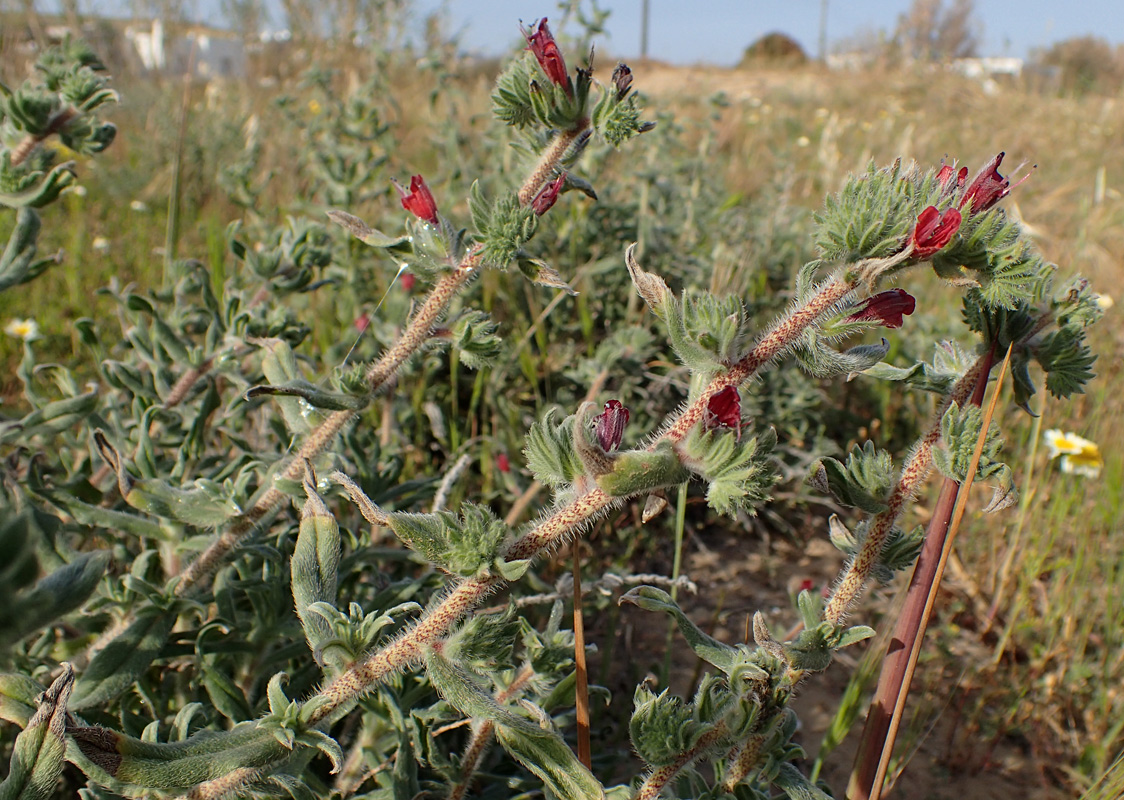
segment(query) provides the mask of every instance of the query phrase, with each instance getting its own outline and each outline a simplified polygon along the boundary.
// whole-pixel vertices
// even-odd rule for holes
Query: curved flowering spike
[[[605,452],[612,452],[618,448],[623,438],[623,432],[629,420],[630,414],[629,409],[617,400],[613,399],[606,402],[602,413],[593,419],[593,425],[598,443]]]
[[[736,429],[738,441],[740,441],[741,429],[741,419],[740,396],[735,386],[729,386],[709,397],[707,405],[707,411],[704,421],[704,427],[709,430],[721,427]]]
[[[903,315],[910,315],[914,312],[916,305],[916,299],[900,288],[896,288],[879,293],[868,298],[862,303],[856,311],[846,318],[851,321],[871,321],[889,328],[899,328],[904,324]]]
[[[401,196],[402,206],[419,218],[433,225],[438,225],[437,207],[433,196],[421,175],[413,175],[411,179],[409,193],[395,180],[395,185]]]
[[[929,206],[920,213],[912,238],[913,248],[912,255],[921,260],[930,257],[946,246],[959,229],[962,219],[961,213],[957,209],[949,208],[942,213],[933,206]]]
[[[547,20],[545,16],[538,24],[537,29],[531,32],[521,27],[522,32],[528,43],[527,49],[531,51],[551,82],[563,88],[569,96],[573,95],[571,83],[563,57],[552,34],[547,25]]]
[[[532,201],[531,205],[534,212],[537,216],[542,216],[553,207],[558,197],[566,182],[566,173],[562,172],[556,179],[545,184]]]

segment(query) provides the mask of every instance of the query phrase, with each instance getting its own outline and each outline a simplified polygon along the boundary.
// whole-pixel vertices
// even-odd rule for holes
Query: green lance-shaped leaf
[[[495,570],[508,573],[512,567],[505,566],[501,554],[511,529],[487,507],[469,503],[462,506],[459,516],[446,512],[431,514],[395,513],[387,515],[389,525],[402,541],[434,563],[454,574],[469,577]],[[519,574],[529,565],[521,562],[514,567]]]
[[[369,394],[351,394],[326,391],[304,380],[297,380],[282,385],[270,386],[261,385],[252,387],[244,393],[247,400],[263,396],[290,397],[300,398],[313,408],[331,411],[360,411],[370,403]]]
[[[361,219],[343,211],[331,209],[326,212],[331,220],[342,227],[350,234],[364,243],[372,247],[388,249],[398,247],[408,242],[410,237],[404,236],[392,237],[370,227]]]
[[[817,490],[831,495],[841,504],[857,508],[872,514],[882,513],[887,507],[886,502],[893,483],[893,465],[889,453],[876,450],[872,442],[867,442],[861,449],[857,446],[849,453],[846,466],[833,458],[823,458],[817,463],[808,479],[808,483]]]
[[[691,473],[684,465],[670,441],[662,440],[654,450],[629,450],[615,453],[611,470],[596,477],[597,485],[611,497],[628,497],[679,484],[689,479]]]
[[[253,341],[263,348],[262,369],[267,380],[274,386],[285,386],[302,379],[291,348],[285,340],[273,338]],[[308,433],[312,427],[312,423],[308,418],[307,412],[312,410],[306,406],[302,407],[301,398],[281,396],[276,399],[290,434],[301,435]]]
[[[37,697],[44,692],[44,687],[38,682],[26,676],[14,673],[0,673],[0,719],[16,724],[22,728],[26,727],[37,706]]]
[[[775,785],[782,789],[790,800],[831,800],[831,797],[821,790],[806,777],[791,763],[780,764],[773,781]]]
[[[75,162],[69,161],[53,167],[46,175],[41,171],[37,171],[16,175],[17,168],[11,167],[7,158],[1,158],[0,163],[0,186],[13,188],[7,191],[0,191],[0,205],[12,208],[41,208],[55,201],[64,189],[74,184],[76,180]]]
[[[648,611],[662,612],[673,617],[691,648],[700,658],[728,674],[739,660],[736,648],[718,641],[704,632],[688,618],[675,601],[667,592],[652,586],[639,586],[622,595],[618,602],[622,604],[629,603]]]
[[[982,426],[982,414],[979,406],[969,405],[961,409],[955,402],[946,412],[941,421],[941,446],[933,451],[933,465],[946,477],[959,482],[966,479]],[[975,481],[992,478],[997,481],[993,498],[986,508],[990,512],[1008,507],[1017,501],[1018,495],[1011,468],[998,459],[1004,442],[997,426],[993,423],[989,428],[976,471]]]
[[[0,785],[0,800],[45,800],[55,794],[56,784],[61,773],[66,752],[66,733],[67,701],[74,683],[74,670],[69,664],[64,664],[62,673],[38,700],[36,710],[16,740],[11,759],[8,776]]]
[[[71,760],[92,780],[116,791],[133,795],[142,789],[170,792],[179,792],[243,768],[265,769],[279,764],[291,754],[265,727],[249,721],[222,733],[204,730],[183,741],[168,743],[144,741],[101,727],[71,726],[67,731],[75,745],[70,751]]]
[[[775,429],[767,428],[756,436],[743,438],[732,429],[705,430],[697,425],[681,446],[686,463],[708,482],[707,504],[718,513],[732,514],[739,510],[753,515],[756,507],[768,499],[770,490],[778,476],[770,458],[777,439]]]
[[[104,574],[110,560],[109,552],[102,551],[81,554],[73,561],[40,580],[29,592],[17,598],[9,609],[14,626],[0,631],[0,647],[8,642],[15,641],[43,627],[82,605],[93,591]]]
[[[320,664],[323,647],[333,636],[331,625],[322,615],[310,612],[310,605],[319,602],[335,605],[336,600],[340,554],[340,534],[337,522],[315,490],[311,481],[306,478],[305,487],[308,498],[303,509],[298,536],[291,563],[291,583],[296,612],[301,621],[309,645]]]
[[[549,718],[542,714],[539,725],[500,705],[491,694],[467,672],[433,647],[426,654],[427,672],[434,686],[446,701],[470,717],[491,720],[494,724],[498,741],[512,756],[543,781],[549,791],[565,800],[583,800],[603,798],[604,788],[574,754],[556,731],[549,727]]]
[[[461,362],[471,369],[479,370],[493,363],[501,352],[502,340],[496,334],[498,327],[496,323],[481,311],[466,311],[447,324],[448,340],[457,351]]]
[[[22,440],[32,435],[40,435],[49,436],[87,421],[90,415],[97,407],[97,391],[92,391],[83,394],[51,402],[31,412],[17,422],[0,431],[0,441]]]
[[[528,432],[524,451],[528,466],[538,481],[554,488],[570,485],[584,473],[583,465],[574,448],[572,435],[574,418],[568,417],[556,423],[555,418],[557,410],[552,408],[547,411],[541,420],[533,423]]]
[[[37,251],[36,243],[41,226],[41,221],[37,211],[24,207],[17,212],[16,223],[10,234],[8,243],[0,257],[0,291],[4,290],[32,279],[38,274],[33,270],[33,266],[39,263],[35,258]]]
[[[241,508],[233,498],[231,487],[206,479],[198,479],[190,490],[174,487],[162,480],[151,478],[136,480],[125,497],[127,503],[137,509],[159,517],[178,520],[198,527],[215,527],[241,513]]]
[[[130,687],[148,668],[166,643],[177,615],[175,611],[151,607],[142,610],[128,628],[96,654],[75,685],[70,705],[73,710],[102,707]]]

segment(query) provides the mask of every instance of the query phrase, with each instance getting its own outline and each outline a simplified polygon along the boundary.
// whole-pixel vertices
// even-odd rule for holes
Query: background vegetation
[[[466,496],[507,509],[531,487],[521,456],[525,428],[549,404],[575,408],[592,384],[620,396],[632,410],[632,430],[643,431],[683,396],[684,388],[643,329],[616,243],[638,240],[645,265],[677,284],[735,293],[762,317],[784,304],[775,294],[795,265],[812,258],[811,215],[849,172],[903,157],[926,165],[957,158],[973,169],[1003,149],[1012,167],[1026,158],[1038,167],[1009,201],[1049,258],[1113,296],[1124,279],[1124,166],[1119,54],[1090,43],[1069,42],[1039,56],[1057,77],[989,88],[924,61],[843,74],[789,60],[782,69],[757,59],[740,70],[631,65],[657,128],[620,154],[592,150],[601,192],[597,201],[573,199],[535,241],[536,255],[558,269],[579,295],[546,292],[512,275],[488,274],[474,291],[497,322],[513,367],[471,373],[445,352],[419,357],[400,380],[407,393],[389,396],[366,412],[378,465],[391,465],[425,499],[439,476],[467,453],[474,462],[452,489],[451,507]],[[297,351],[306,375],[320,381],[335,367],[373,357],[401,324],[424,276],[395,279],[396,265],[372,259],[324,223],[327,208],[343,208],[384,230],[400,229],[402,212],[390,180],[422,172],[438,198],[465,198],[470,182],[513,158],[489,114],[494,67],[458,59],[451,46],[421,54],[339,44],[330,52],[295,41],[292,74],[275,81],[186,83],[174,77],[119,76],[118,140],[105,154],[79,161],[80,186],[46,211],[41,252],[65,251],[65,262],[23,288],[0,296],[0,319],[34,316],[43,336],[33,344],[37,364],[65,363],[80,380],[102,380],[82,319],[129,331],[128,288],[159,289],[191,258],[205,264],[216,291],[246,256],[237,242],[292,249],[295,239],[331,250],[331,262],[316,276],[333,284],[286,301],[308,336]],[[913,736],[921,769],[938,765],[979,787],[989,772],[1059,798],[1087,788],[1108,769],[1124,745],[1124,458],[1114,444],[1124,441],[1124,337],[1112,311],[1092,336],[1099,377],[1089,394],[1065,405],[1035,398],[1036,419],[1014,414],[1005,421],[1024,505],[998,517],[970,517],[919,682]],[[698,497],[688,500],[682,571],[700,585],[698,596],[685,600],[699,624],[721,637],[743,638],[746,611],[770,596],[782,605],[795,584],[828,580],[838,563],[804,546],[821,532],[827,510],[801,483],[810,460],[867,435],[892,449],[910,442],[929,407],[859,382],[835,393],[794,370],[778,370],[752,400],[788,441],[774,513],[736,525],[711,519]],[[607,572],[671,574],[676,559],[669,519],[643,526],[631,506],[601,523],[580,545],[585,578],[595,582]],[[597,593],[590,599],[591,637],[602,651],[593,677],[619,694],[647,672],[663,673],[662,636],[646,636]],[[1105,465],[1097,479],[1061,473],[1038,444],[1045,428],[1069,429],[1101,444]],[[903,357],[915,357],[958,310],[958,301],[928,282],[918,291],[919,311],[893,343]],[[0,337],[0,397],[9,418],[24,413],[23,341]],[[595,739],[626,754],[620,712],[609,709],[595,719]],[[2,54],[2,80],[18,84],[26,66],[13,47]],[[685,658],[669,669],[683,693],[698,674]],[[890,609],[892,587],[872,597],[871,618]],[[836,666],[839,684],[812,700],[836,704],[844,677]],[[547,566],[539,578],[548,588],[563,568]],[[821,732],[807,731],[804,745],[814,754]],[[466,207],[441,208],[444,214],[467,219]]]

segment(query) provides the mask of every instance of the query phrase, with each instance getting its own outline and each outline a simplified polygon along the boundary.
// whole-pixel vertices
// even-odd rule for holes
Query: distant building
[[[247,70],[246,52],[241,39],[227,32],[198,25],[184,27],[174,35],[167,33],[162,19],[155,19],[148,23],[142,22],[131,23],[125,27],[124,35],[132,44],[138,58],[147,71],[181,76],[189,71],[198,78],[208,80],[215,78],[243,78]]]

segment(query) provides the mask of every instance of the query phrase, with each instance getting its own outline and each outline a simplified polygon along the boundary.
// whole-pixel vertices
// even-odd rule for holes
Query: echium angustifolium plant
[[[333,243],[318,226],[295,222],[267,248],[230,242],[241,268],[218,292],[202,265],[184,263],[168,292],[115,291],[128,358],[91,321],[78,326],[108,394],[48,426],[42,406],[0,428],[0,442],[13,450],[4,465],[6,573],[34,581],[37,559],[61,566],[22,598],[39,616],[1,620],[0,716],[20,727],[2,796],[50,797],[65,759],[87,776],[86,796],[417,796],[422,793],[460,797],[495,773],[523,788],[539,782],[561,797],[654,797],[666,791],[693,797],[824,797],[799,770],[791,694],[810,673],[826,669],[836,651],[873,633],[844,621],[866,584],[911,565],[921,540],[896,524],[931,466],[963,480],[982,423],[972,407],[1000,356],[1011,348],[1020,405],[1036,390],[1028,364],[1038,362],[1054,395],[1078,393],[1092,374],[1083,330],[1099,316],[1094,296],[1081,281],[1054,293],[1051,271],[997,204],[1010,189],[996,159],[969,182],[966,170],[889,167],[853,177],[817,220],[820,257],[797,273],[791,309],[760,331],[737,299],[695,290],[678,295],[627,251],[626,271],[691,377],[688,401],[637,447],[625,439],[630,413],[617,399],[541,416],[528,433],[525,454],[535,477],[555,491],[554,504],[535,522],[516,530],[484,504],[415,512],[417,491],[364,448],[365,411],[419,349],[452,343],[468,364],[497,358],[496,327],[477,311],[448,317],[450,303],[482,270],[515,266],[538,284],[566,288],[563,275],[531,254],[531,237],[566,188],[590,189],[579,158],[593,136],[618,146],[646,128],[623,65],[600,87],[589,65],[572,73],[544,21],[525,32],[530,50],[503,72],[492,95],[497,116],[515,130],[528,170],[522,185],[491,199],[477,186],[469,196],[472,230],[457,227],[420,175],[401,190],[408,235],[385,235],[342,210],[331,216],[352,234],[433,281],[398,338],[373,364],[342,373],[331,387],[304,379],[297,356],[308,329],[285,304],[331,264]],[[789,354],[819,377],[864,373],[936,392],[942,409],[902,466],[867,442],[842,461],[821,459],[809,482],[868,517],[850,528],[834,519],[830,537],[850,558],[830,597],[798,596],[803,631],[791,642],[776,639],[762,614],[754,616],[754,646],[724,644],[698,630],[667,594],[653,587],[636,588],[623,599],[674,618],[691,648],[715,669],[689,701],[638,687],[629,733],[647,771],[629,784],[607,788],[574,755],[559,731],[573,700],[573,639],[557,605],[541,630],[512,608],[476,613],[480,604],[613,507],[697,478],[716,513],[753,512],[771,491],[773,432],[765,420],[746,420],[742,400],[754,377]],[[905,368],[883,365],[887,343],[838,349],[839,341],[869,328],[902,326],[917,302],[906,291],[883,286],[925,264],[964,289],[964,318],[978,345],[938,344],[933,362]],[[371,525],[395,532],[407,552],[375,551],[364,528],[347,529],[339,488]],[[989,432],[977,475],[997,481],[996,507],[1012,497],[996,434]],[[491,765],[484,757],[493,739],[534,777]],[[405,557],[435,570],[370,573],[371,562]],[[95,625],[72,631],[57,618],[82,604]],[[270,438],[293,443],[285,458],[263,456]],[[62,391],[78,391],[68,370],[55,368]],[[128,568],[102,581],[110,557]],[[68,548],[80,534],[99,547]],[[299,521],[284,512],[297,499]]]

